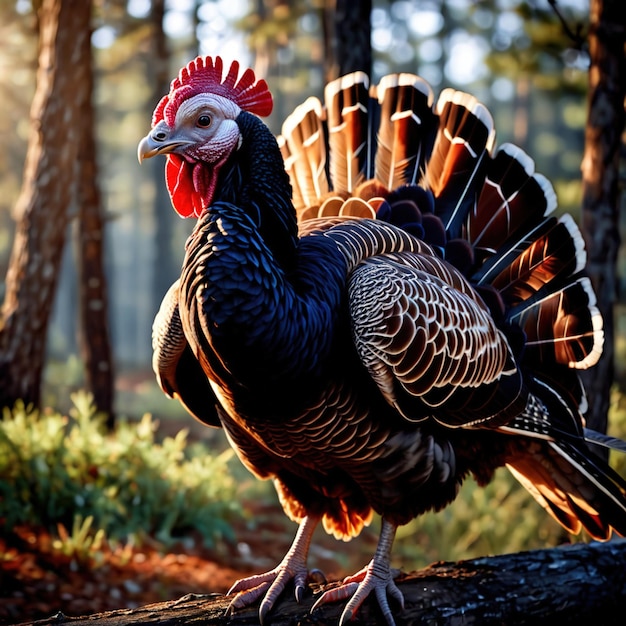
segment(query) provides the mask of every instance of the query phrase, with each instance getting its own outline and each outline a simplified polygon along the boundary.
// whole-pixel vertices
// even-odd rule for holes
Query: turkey
[[[198,220],[187,242],[180,278],[167,293],[153,325],[154,368],[161,388],[202,422],[222,429],[243,463],[259,478],[273,480],[284,512],[300,525],[291,548],[276,569],[236,582],[231,611],[260,600],[259,617],[263,622],[289,582],[300,600],[307,583],[307,555],[314,529],[321,523],[327,532],[344,541],[358,535],[375,513],[381,516],[380,540],[371,562],[336,588],[321,595],[316,604],[345,600],[341,624],[348,622],[372,591],[387,623],[394,624],[392,609],[401,611],[404,598],[394,582],[389,560],[396,529],[426,511],[441,509],[451,502],[468,475],[484,486],[498,467],[506,466],[548,512],[571,534],[584,530],[601,541],[626,532],[626,482],[588,449],[587,440],[603,440],[584,426],[585,394],[577,373],[598,361],[603,343],[602,323],[585,269],[583,240],[571,216],[555,217],[556,193],[522,150],[508,143],[496,148],[492,118],[485,107],[468,94],[446,89],[435,102],[431,87],[417,75],[391,74],[372,87],[365,73],[352,73],[326,85],[323,102],[311,97],[288,117],[277,140],[259,117],[270,114],[273,101],[266,83],[234,62],[227,68],[219,57],[198,57],[181,70],[154,111],[151,130],[138,146],[139,160],[166,154],[166,184],[176,213]]]

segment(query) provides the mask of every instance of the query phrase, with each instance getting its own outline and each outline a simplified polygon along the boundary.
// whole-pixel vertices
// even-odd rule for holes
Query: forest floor
[[[60,612],[67,616],[80,616],[121,608],[133,608],[151,603],[177,599],[189,593],[225,593],[238,578],[272,569],[282,558],[290,546],[296,527],[287,520],[277,504],[259,505],[248,503],[246,509],[254,518],[253,525],[242,519],[234,529],[237,543],[211,550],[202,547],[201,540],[195,541],[191,538],[166,549],[155,541],[154,545],[103,547],[89,563],[78,563],[55,550],[53,538],[48,533],[27,528],[17,529],[10,538],[0,536],[0,625],[27,623],[37,619],[47,619]],[[320,569],[332,581],[355,571],[368,561],[366,550],[372,554],[376,543],[375,534],[366,531],[357,548],[340,543],[318,530],[311,551],[309,565]]]

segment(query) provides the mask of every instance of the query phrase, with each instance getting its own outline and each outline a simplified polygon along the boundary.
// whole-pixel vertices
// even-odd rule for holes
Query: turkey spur
[[[471,474],[483,486],[503,464],[569,533],[585,530],[600,541],[626,532],[626,482],[588,449],[586,441],[598,437],[584,427],[585,395],[577,373],[598,361],[603,345],[602,323],[585,267],[583,239],[571,216],[555,217],[556,196],[524,151],[508,143],[496,148],[493,121],[485,107],[467,94],[445,89],[435,103],[430,85],[413,74],[392,74],[370,87],[367,75],[356,72],[327,84],[323,103],[312,97],[290,114],[277,140],[259,118],[272,112],[272,99],[266,83],[235,63],[226,69],[220,57],[198,57],[182,69],[155,110],[150,133],[138,145],[139,160],[166,155],[165,177],[175,211],[198,220],[187,244],[181,275],[164,298],[153,327],[154,367],[161,388],[204,423],[223,429],[242,462],[259,478],[273,480],[285,513],[300,525],[291,549],[274,570],[236,582],[232,611],[261,599],[259,613],[262,622],[290,581],[300,599],[306,587],[308,549],[317,523],[339,539],[355,537],[377,512],[382,518],[380,539],[371,563],[315,603],[346,600],[340,623],[346,623],[372,591],[388,625],[404,603],[389,566],[396,528],[428,510],[440,510],[454,499],[463,480]]]

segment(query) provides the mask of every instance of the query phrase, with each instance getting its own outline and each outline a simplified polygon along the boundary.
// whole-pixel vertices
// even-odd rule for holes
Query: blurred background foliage
[[[236,482],[227,465],[234,454],[230,449],[216,455],[207,454],[204,448],[188,444],[187,431],[182,429],[172,436],[156,438],[157,423],[147,414],[138,422],[120,421],[112,437],[86,393],[72,394],[73,407],[67,417],[51,411],[40,412],[19,404],[0,424],[0,501],[4,505],[0,521],[5,531],[26,525],[56,528],[66,543],[77,549],[93,537],[91,526],[109,541],[131,541],[137,545],[150,536],[167,545],[175,539],[196,530],[206,544],[211,546],[218,540],[233,540],[229,519],[240,511],[236,498]]]
[[[170,211],[158,215],[168,239],[157,239],[155,204],[162,182],[162,162],[153,174],[138,168],[135,146],[148,130],[155,100],[154,85],[158,70],[153,54],[153,3],[148,0],[97,0],[95,4],[92,42],[95,53],[97,86],[95,96],[102,191],[106,214],[106,263],[111,312],[111,332],[116,369],[116,412],[135,422],[132,428],[123,419],[112,436],[104,437],[83,398],[72,409],[71,396],[84,382],[76,338],[76,278],[68,245],[48,340],[48,354],[43,405],[74,413],[71,419],[58,414],[40,415],[18,406],[0,435],[0,471],[20,474],[9,497],[16,503],[11,523],[56,521],[66,542],[94,544],[92,528],[106,526],[109,538],[129,537],[134,529],[123,526],[124,514],[107,509],[105,472],[115,472],[117,506],[131,506],[142,475],[148,492],[159,494],[158,505],[184,487],[161,484],[166,471],[141,473],[157,458],[128,459],[104,446],[108,440],[129,441],[138,453],[146,447],[168,468],[167,474],[184,478],[191,462],[199,476],[221,471],[223,459],[200,461],[193,451],[184,453],[185,437],[163,438],[155,445],[155,424],[143,416],[146,412],[187,427],[191,419],[157,388],[151,369],[150,327],[162,295],[180,267],[185,239],[192,226]],[[583,148],[588,60],[583,42],[589,7],[585,0],[560,0],[560,10],[574,36],[567,35],[547,0],[374,0],[372,16],[373,82],[390,71],[410,71],[424,75],[437,93],[448,86],[470,91],[487,105],[495,119],[499,142],[512,141],[526,149],[556,188],[560,209],[579,217],[581,199],[580,166]],[[162,23],[168,50],[168,78],[197,53],[216,55],[254,67],[270,84],[276,104],[268,123],[276,134],[285,115],[310,95],[320,95],[324,84],[324,0],[168,0]],[[453,508],[408,525],[398,533],[398,551],[412,566],[439,558],[451,559],[535,547],[562,540],[561,531],[504,472],[487,490],[478,490],[470,481]],[[0,132],[3,138],[0,163],[0,278],[5,277],[14,226],[11,211],[19,193],[29,128],[28,113],[35,86],[37,39],[35,0],[0,0]],[[148,502],[136,527],[149,528],[164,538],[197,524],[208,507],[226,520],[231,513],[232,486],[226,478],[223,493],[206,495],[185,485],[196,519],[164,519]],[[612,410],[615,434],[626,435],[626,404],[616,388]],[[619,386],[623,383],[626,348],[623,315],[619,315],[616,373]],[[201,435],[217,455],[227,446],[220,434],[206,430]],[[226,527],[199,528],[207,539],[227,536]],[[425,530],[429,542],[414,542],[417,526]],[[97,464],[96,477],[83,464]],[[620,306],[626,291],[624,281],[619,290]],[[91,486],[75,481],[93,477]],[[122,472],[137,472],[133,482]],[[266,488],[262,497],[275,497]]]

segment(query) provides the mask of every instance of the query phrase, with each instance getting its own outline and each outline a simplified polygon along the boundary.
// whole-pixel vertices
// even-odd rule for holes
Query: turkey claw
[[[310,569],[307,580],[309,584],[314,585],[324,585],[328,582],[325,575],[321,570],[315,568],[311,570]]]
[[[377,571],[371,564],[356,574],[345,579],[340,586],[326,591],[320,596],[311,609],[311,613],[324,604],[350,598],[342,613],[339,622],[339,626],[343,626],[353,619],[362,604],[370,593],[374,592],[379,606],[383,614],[387,626],[396,626],[388,601],[388,596],[394,598],[403,610],[404,606],[404,596],[395,584],[391,570],[384,572]]]
[[[236,610],[250,605],[256,601],[268,588],[270,585],[270,581],[262,582],[255,586],[248,588],[240,588],[234,589],[241,583],[243,583],[250,579],[244,579],[239,581],[229,590],[228,595],[237,592],[237,594],[230,603],[227,609],[227,615],[231,615]]]
[[[296,601],[300,603],[303,597],[308,575],[306,568],[279,567],[269,572],[239,580],[231,588],[227,594],[237,593],[230,603],[227,612],[230,616],[234,610],[249,606],[262,596],[264,596],[259,608],[259,619],[262,624],[290,580],[294,580],[294,593]]]

